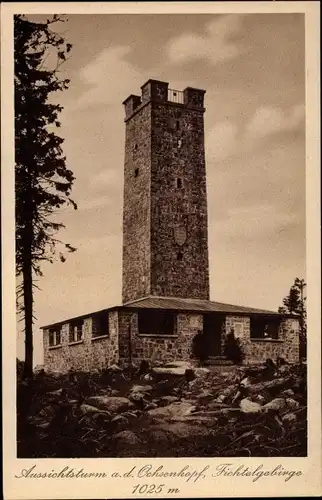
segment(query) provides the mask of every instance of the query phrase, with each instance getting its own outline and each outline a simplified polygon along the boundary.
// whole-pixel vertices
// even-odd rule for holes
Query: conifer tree
[[[70,204],[75,210],[77,206],[70,196],[74,178],[73,172],[67,168],[62,148],[63,140],[55,131],[60,127],[59,115],[63,108],[51,101],[52,94],[68,88],[69,80],[60,78],[59,69],[69,56],[72,46],[59,34],[53,28],[65,20],[56,14],[43,22],[35,22],[22,15],[16,15],[14,21],[14,73],[15,95],[15,181],[16,203],[16,253],[17,299],[18,311],[24,322],[25,346],[25,378],[32,378],[33,366],[33,327],[34,315],[33,294],[35,285],[35,277],[42,276],[42,262],[47,261],[52,262],[55,257],[57,245],[62,245],[69,252],[75,251],[74,247],[57,239],[56,234],[64,225],[56,219],[57,213],[62,206]],[[64,252],[59,252],[60,260],[65,261]],[[54,59],[54,64],[48,63]]]
[[[295,278],[294,283],[291,287],[287,296],[283,300],[283,306],[279,308],[279,312],[282,313],[295,314],[299,315],[300,327],[300,343],[301,357],[306,357],[307,330],[306,321],[307,314],[306,311],[306,297],[304,291],[306,286],[305,279]]]

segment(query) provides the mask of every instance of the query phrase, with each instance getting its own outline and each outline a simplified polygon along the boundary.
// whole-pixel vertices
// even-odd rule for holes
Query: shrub
[[[201,364],[205,361],[206,361],[208,357],[208,353],[207,344],[203,334],[200,330],[193,339],[192,344],[192,352],[194,357],[198,358]]]
[[[232,332],[227,335],[225,344],[224,349],[224,354],[227,358],[228,359],[232,361],[236,364],[241,364],[244,358],[244,354],[242,349],[240,343],[239,339],[235,338],[235,336],[233,332]]]

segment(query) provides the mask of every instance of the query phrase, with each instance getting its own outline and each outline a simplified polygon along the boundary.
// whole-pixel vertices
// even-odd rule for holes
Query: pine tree
[[[305,279],[295,278],[294,283],[290,289],[289,293],[283,300],[283,307],[280,307],[278,311],[281,313],[295,314],[299,315],[300,327],[300,341],[301,357],[306,357],[307,328],[306,321],[307,314],[306,311],[306,298],[304,292],[306,286]]]
[[[41,264],[45,261],[54,262],[56,245],[61,243],[67,251],[74,252],[75,248],[58,240],[55,234],[65,225],[50,218],[63,206],[69,204],[76,210],[77,206],[70,196],[74,178],[73,172],[66,167],[66,161],[62,149],[63,139],[56,134],[56,129],[60,127],[59,114],[63,109],[60,105],[50,102],[53,93],[67,89],[70,80],[60,79],[58,70],[67,58],[72,46],[65,42],[64,38],[53,30],[52,26],[65,20],[56,15],[41,23],[32,21],[21,15],[16,15],[14,21],[14,56],[15,110],[15,179],[16,201],[16,273],[18,282],[17,293],[18,312],[23,315],[25,339],[25,378],[32,378],[33,366],[33,323],[34,317],[33,294],[36,276],[42,276]],[[53,67],[48,67],[48,61],[54,56],[55,60]],[[64,253],[60,253],[61,261],[65,260]]]

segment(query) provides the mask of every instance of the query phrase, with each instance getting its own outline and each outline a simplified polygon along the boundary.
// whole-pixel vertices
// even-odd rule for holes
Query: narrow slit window
[[[182,145],[182,139],[179,139],[177,143],[178,149],[180,149]]]
[[[179,131],[180,129],[180,124],[179,120],[176,120],[176,130]]]
[[[177,255],[177,259],[178,261],[182,261],[183,259],[183,253],[182,252],[178,252]]]
[[[139,173],[139,168],[136,168],[134,171],[134,176],[137,177],[138,177]]]
[[[56,346],[61,345],[61,334],[59,329],[50,329],[49,332],[49,347],[53,347]]]
[[[176,181],[176,185],[178,189],[182,188],[183,187],[183,183],[181,178],[177,178]]]

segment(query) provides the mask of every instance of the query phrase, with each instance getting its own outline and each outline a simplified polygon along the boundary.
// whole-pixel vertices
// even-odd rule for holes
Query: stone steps
[[[204,363],[205,366],[232,366],[235,364],[230,360],[229,360],[224,356],[210,356]]]

